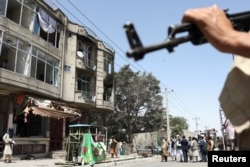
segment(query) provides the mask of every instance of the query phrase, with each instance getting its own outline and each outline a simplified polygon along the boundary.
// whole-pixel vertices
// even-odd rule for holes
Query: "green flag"
[[[89,165],[95,164],[94,156],[93,153],[92,138],[91,134],[88,133],[83,135],[83,139],[82,148],[81,157],[84,161],[84,164],[91,164]]]

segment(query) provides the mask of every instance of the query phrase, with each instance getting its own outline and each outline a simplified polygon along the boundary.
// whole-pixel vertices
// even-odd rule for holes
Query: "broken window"
[[[105,101],[110,101],[111,100],[112,92],[112,85],[108,85],[105,83],[104,82],[104,86],[103,99]]]
[[[17,46],[18,39],[17,38],[13,36],[8,34],[4,34],[1,48],[0,61],[0,67],[11,71],[15,72],[15,70]]]
[[[86,92],[90,92],[90,77],[84,76],[78,76],[78,88],[77,86],[78,90],[80,90]]]
[[[44,10],[40,9],[38,13],[37,13],[39,20],[40,26],[43,31],[49,34],[52,33],[54,33],[56,28],[56,21],[45,12]]]
[[[0,0],[0,5],[1,3],[0,8],[0,15],[5,16],[6,6],[6,0]]]
[[[108,74],[112,74],[113,65],[112,58],[110,55],[106,54],[104,56],[104,71]]]
[[[31,56],[30,52],[31,48],[31,45],[27,43],[20,40],[19,40],[18,44],[18,48],[19,48],[17,52],[17,61],[18,63],[16,65],[16,72],[22,74],[26,76],[29,76],[30,74],[31,61],[29,60],[31,60]]]
[[[37,64],[36,79],[37,79],[43,82],[45,81],[45,62],[42,60],[38,59]]]
[[[54,81],[53,79],[53,85],[57,86],[58,85],[59,77],[59,67],[58,69],[59,65],[59,60],[56,60],[55,58],[54,62],[54,66],[53,70],[54,68],[53,72],[54,76],[53,74],[54,79],[53,77]]]
[[[93,83],[91,81],[91,77],[84,75],[78,75],[77,82],[77,91],[80,91],[85,100],[93,100],[94,97],[92,89]]]
[[[0,15],[6,15],[7,18],[13,21],[23,27],[29,30],[43,39],[54,46],[58,48],[59,46],[60,33],[62,30],[61,25],[54,19],[37,5],[34,1],[35,0],[10,0],[8,1],[4,0],[0,0],[1,4],[0,9]],[[5,5],[1,5],[6,3],[7,7],[7,12]]]
[[[30,77],[35,78],[43,82],[45,82],[49,84],[57,86],[58,82],[59,72],[59,60],[58,60],[28,43],[17,38],[9,34],[4,34],[1,30],[0,33],[0,68],[4,68],[11,71]]]
[[[2,32],[0,28],[0,54],[1,52],[2,46],[2,42],[3,38],[2,40],[3,34],[3,30]],[[0,66],[1,66],[1,65],[0,64]]]
[[[44,11],[41,9],[40,8],[38,13],[37,11],[37,16],[38,22],[36,19],[36,24],[38,23],[39,23],[39,27],[36,25],[33,27],[35,28],[34,31],[40,34],[39,35],[39,36],[44,39],[44,40],[57,47],[59,43],[58,43],[60,35],[61,27],[55,20]]]
[[[33,0],[28,0],[20,1],[13,0],[9,1],[6,2],[8,2],[7,6],[7,10],[6,17],[11,20],[24,27],[30,30],[31,31],[33,30],[34,20],[34,19],[36,15],[35,10],[36,12],[36,5]]]
[[[31,67],[35,70],[31,72],[31,77],[35,78],[39,80],[47,83],[53,85],[57,86],[58,81],[59,69],[59,60],[56,59],[48,55],[34,47],[32,49],[32,54],[33,56],[31,62]]]
[[[53,84],[54,79],[52,78],[54,78],[53,75],[53,63],[54,59],[52,57],[48,57],[47,59],[46,70],[46,78],[45,82],[49,84]]]
[[[36,78],[37,64],[37,58],[34,56],[32,56],[31,61],[31,70],[32,68],[30,75],[30,77],[35,78]],[[32,47],[32,55],[37,55],[37,50],[39,50],[35,47]]]
[[[6,1],[8,2],[7,6],[7,10],[6,17],[11,20],[17,23],[18,24],[20,24],[21,10],[21,3],[15,0],[11,0],[13,1]]]
[[[32,52],[33,58],[32,56],[31,65],[32,69],[34,69],[35,70],[31,72],[31,77],[35,78],[39,80],[47,83],[53,85],[57,86],[58,81],[59,69],[59,60],[56,59],[48,55],[34,47],[33,46]]]
[[[95,70],[95,59],[94,61],[95,57],[93,55],[92,57],[93,50],[92,52],[93,48],[93,47],[85,42],[81,41],[83,40],[78,40],[77,51],[78,49],[77,55],[83,62],[87,67]]]
[[[25,0],[23,3],[22,7],[21,20],[21,24],[20,22],[21,26],[22,26],[26,28],[31,31],[32,31],[34,26],[34,22],[36,15],[35,11],[36,9],[36,4],[32,1],[34,0]]]

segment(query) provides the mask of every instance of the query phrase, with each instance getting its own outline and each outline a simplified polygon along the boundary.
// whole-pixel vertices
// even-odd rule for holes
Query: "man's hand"
[[[228,46],[230,46],[232,41],[231,41],[234,37],[236,35],[236,31],[234,30],[232,25],[230,21],[226,16],[225,12],[219,8],[215,5],[213,5],[213,6],[205,8],[191,9],[187,10],[184,14],[183,19],[182,17],[182,22],[190,22],[196,25],[200,30],[208,41],[216,48],[220,51],[225,52],[229,52]]]

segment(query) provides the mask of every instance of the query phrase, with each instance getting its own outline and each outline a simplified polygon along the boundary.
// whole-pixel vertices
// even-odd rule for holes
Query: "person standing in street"
[[[171,149],[170,153],[172,158],[172,161],[176,161],[176,140],[175,136],[172,136],[170,141],[172,142],[170,142],[171,146],[170,151]]]
[[[214,149],[214,142],[211,136],[208,136],[207,139],[207,151],[213,151]]]
[[[200,146],[201,159],[200,162],[207,162],[207,145],[206,141],[202,135],[200,138],[199,146]]]
[[[199,152],[199,148],[197,139],[194,137],[192,137],[191,149],[192,153],[192,161],[194,162],[198,162]]]
[[[167,162],[169,154],[168,148],[168,144],[167,139],[162,139],[161,147],[162,153],[162,163],[163,161]]]
[[[118,148],[118,143],[116,139],[113,137],[112,138],[112,142],[111,143],[110,150],[111,158],[114,158],[114,155],[117,159],[118,155],[118,150],[117,146]]]
[[[4,155],[4,162],[9,163],[13,162],[12,161],[13,147],[15,143],[14,139],[13,141],[14,134],[14,130],[13,128],[9,128],[7,133],[5,133],[2,139],[3,139],[5,147],[4,145],[3,157]]]
[[[226,119],[225,123],[223,124],[223,128],[225,128],[226,132],[226,140],[227,138],[226,143],[227,143],[226,148],[228,151],[235,150],[235,130],[232,124],[229,119]]]
[[[182,137],[179,135],[177,135],[176,146],[176,161],[181,162],[183,162],[183,153],[181,147],[181,143]]]
[[[191,144],[192,146],[192,138],[193,137],[189,136],[188,143],[188,149],[187,154],[189,158],[189,159],[191,162],[193,157],[192,156]]]
[[[188,162],[188,153],[187,155],[188,151],[188,144],[189,144],[187,139],[186,138],[184,134],[181,141],[181,147],[183,154],[184,162]]]

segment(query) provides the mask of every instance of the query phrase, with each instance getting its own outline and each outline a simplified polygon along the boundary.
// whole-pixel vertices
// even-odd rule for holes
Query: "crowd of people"
[[[200,136],[199,139],[195,137],[188,137],[188,140],[185,135],[178,135],[176,136],[172,136],[169,143],[170,146],[169,149],[170,154],[168,155],[171,157],[172,161],[183,162],[207,162],[207,152],[209,148],[208,147],[208,143],[211,143],[213,146],[213,142],[210,142],[209,139],[207,140],[203,137],[205,136]]]
[[[172,136],[169,142],[167,142],[167,139],[163,139],[162,142],[161,146],[162,150],[161,154],[162,158],[162,162],[168,160],[168,156],[172,161],[183,162],[207,162],[207,157],[208,151],[220,151],[225,150],[223,146],[225,144],[231,147],[229,150],[230,150],[234,147],[233,143],[231,146],[232,141],[229,143],[223,143],[223,138],[222,140],[219,136],[215,139],[214,139],[210,136],[198,135],[198,137],[193,137],[189,136],[187,140],[186,135],[179,135],[175,136]],[[228,146],[226,149],[227,150],[228,150]]]
[[[192,23],[197,26],[204,36],[207,41],[216,49],[221,52],[235,55],[234,56],[234,63],[231,70],[228,75],[223,89],[219,99],[223,110],[227,119],[224,125],[227,130],[227,144],[221,143],[219,139],[215,140],[219,142],[215,143],[210,137],[206,138],[202,136],[198,139],[194,137],[189,138],[188,145],[184,144],[186,140],[184,136],[178,136],[171,138],[171,156],[173,160],[184,162],[190,161],[197,162],[199,158],[203,162],[207,162],[207,152],[213,150],[222,150],[224,145],[232,147],[230,149],[226,148],[226,150],[235,150],[235,134],[237,134],[237,150],[241,151],[250,149],[249,138],[250,140],[250,126],[249,111],[248,98],[249,100],[249,92],[245,90],[249,87],[249,67],[250,61],[249,50],[250,52],[249,32],[238,31],[233,26],[231,21],[227,17],[224,10],[223,10],[216,5],[212,5],[212,6],[201,8],[188,9],[184,14],[182,20],[183,23]],[[234,89],[239,87],[240,84],[241,89]]]

